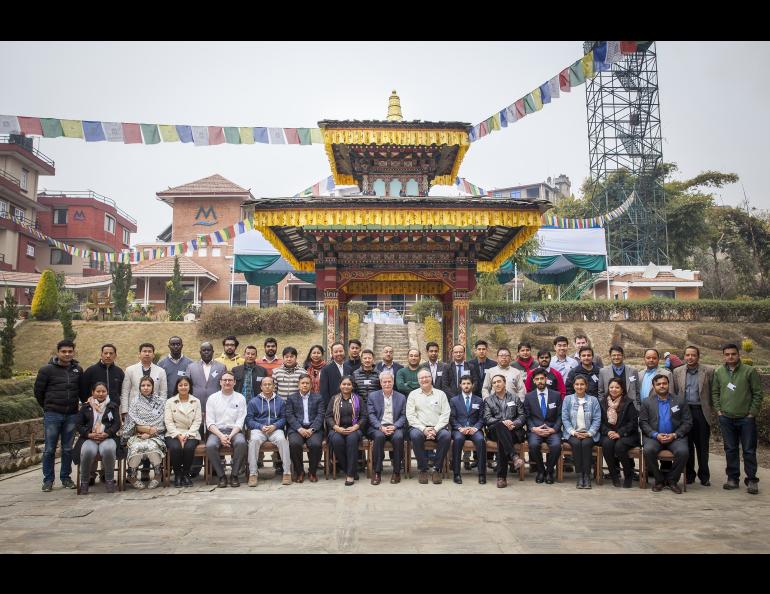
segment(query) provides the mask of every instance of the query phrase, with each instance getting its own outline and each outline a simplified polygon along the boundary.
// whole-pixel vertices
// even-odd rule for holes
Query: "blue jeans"
[[[60,480],[70,479],[72,463],[72,457],[71,453],[74,439],[76,414],[64,414],[46,411],[44,417],[45,443],[43,457],[43,481],[54,483],[55,473],[55,455],[58,443],[61,438],[61,457]]]
[[[756,453],[758,436],[755,417],[729,418],[722,414],[718,419],[723,438],[726,457],[726,474],[728,479],[739,481],[740,477],[740,462],[739,445],[743,449],[744,469],[746,476],[746,480],[758,480],[756,475],[757,469],[757,460]]]

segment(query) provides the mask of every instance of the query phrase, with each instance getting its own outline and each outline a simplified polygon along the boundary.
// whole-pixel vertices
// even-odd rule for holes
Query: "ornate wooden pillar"
[[[347,343],[349,335],[348,320],[348,306],[349,296],[343,290],[338,291],[339,323],[339,328],[337,340],[342,342],[345,345],[347,353]]]
[[[442,360],[446,362],[451,360],[451,354],[453,343],[453,291],[448,291],[441,296],[442,308]]]
[[[464,290],[456,290],[453,292],[452,309],[452,338],[453,344],[460,344],[464,346],[466,351],[466,358],[470,360],[471,356],[469,340],[470,336],[469,311],[469,292]]]
[[[323,345],[325,353],[329,353],[329,349],[332,344],[340,340],[340,326],[339,307],[338,290],[334,289],[326,289],[323,291],[324,297],[324,322]]]

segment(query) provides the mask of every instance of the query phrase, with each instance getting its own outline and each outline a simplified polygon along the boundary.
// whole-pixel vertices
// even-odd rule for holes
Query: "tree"
[[[174,266],[172,280],[166,282],[167,307],[170,321],[177,321],[181,320],[185,305],[183,299],[185,294],[185,290],[182,284],[180,267],[178,257],[174,256]]]
[[[17,303],[12,292],[8,289],[2,307],[0,307],[0,315],[5,321],[5,325],[0,332],[0,343],[2,350],[2,359],[0,362],[0,378],[6,379],[12,377],[14,360],[15,348],[14,339],[16,334],[15,325],[18,314],[18,310]]]
[[[128,295],[132,282],[132,274],[130,264],[122,263],[116,263],[112,271],[112,292],[115,310],[122,316],[125,316],[128,308]]]
[[[58,314],[63,330],[63,339],[75,340],[77,334],[74,330],[72,324],[72,306],[76,303],[76,298],[73,292],[67,290],[59,294],[58,305]]]
[[[39,320],[53,320],[57,313],[58,294],[56,279],[54,272],[49,269],[43,272],[36,288],[31,306],[31,312],[32,316]]]

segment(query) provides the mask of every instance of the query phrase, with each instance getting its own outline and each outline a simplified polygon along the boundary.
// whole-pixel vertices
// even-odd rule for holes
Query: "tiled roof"
[[[192,182],[163,191],[157,193],[158,196],[181,194],[207,194],[226,193],[230,194],[235,193],[250,194],[249,190],[247,190],[230,181],[218,174],[214,175]]]
[[[0,274],[0,286],[5,285],[19,287],[36,286],[40,279],[41,273],[35,273],[8,271],[2,271]],[[74,289],[82,287],[97,286],[108,286],[112,283],[112,279],[111,275],[80,276],[72,275],[65,275],[65,288]]]
[[[136,276],[161,276],[170,278],[173,274],[174,262],[174,257],[169,257],[165,258],[149,260],[132,265],[132,273]],[[218,280],[217,276],[188,257],[184,256],[179,256],[180,269],[182,276],[206,276],[214,280]]]
[[[655,277],[645,277],[642,272],[631,272],[622,273],[616,272],[610,272],[609,274],[611,281],[626,282],[654,282],[658,283],[675,282],[685,282],[700,283],[700,279],[695,279],[676,276],[670,271],[659,271]],[[606,272],[602,272],[597,280],[601,280],[606,278]]]

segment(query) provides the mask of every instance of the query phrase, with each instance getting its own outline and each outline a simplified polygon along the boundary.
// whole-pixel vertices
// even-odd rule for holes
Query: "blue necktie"
[[[544,421],[545,420],[547,411],[545,398],[543,393],[540,393],[539,398],[540,396],[540,404],[543,417]]]
[[[465,400],[466,406],[466,410],[469,415],[470,412],[470,397],[466,395]]]

